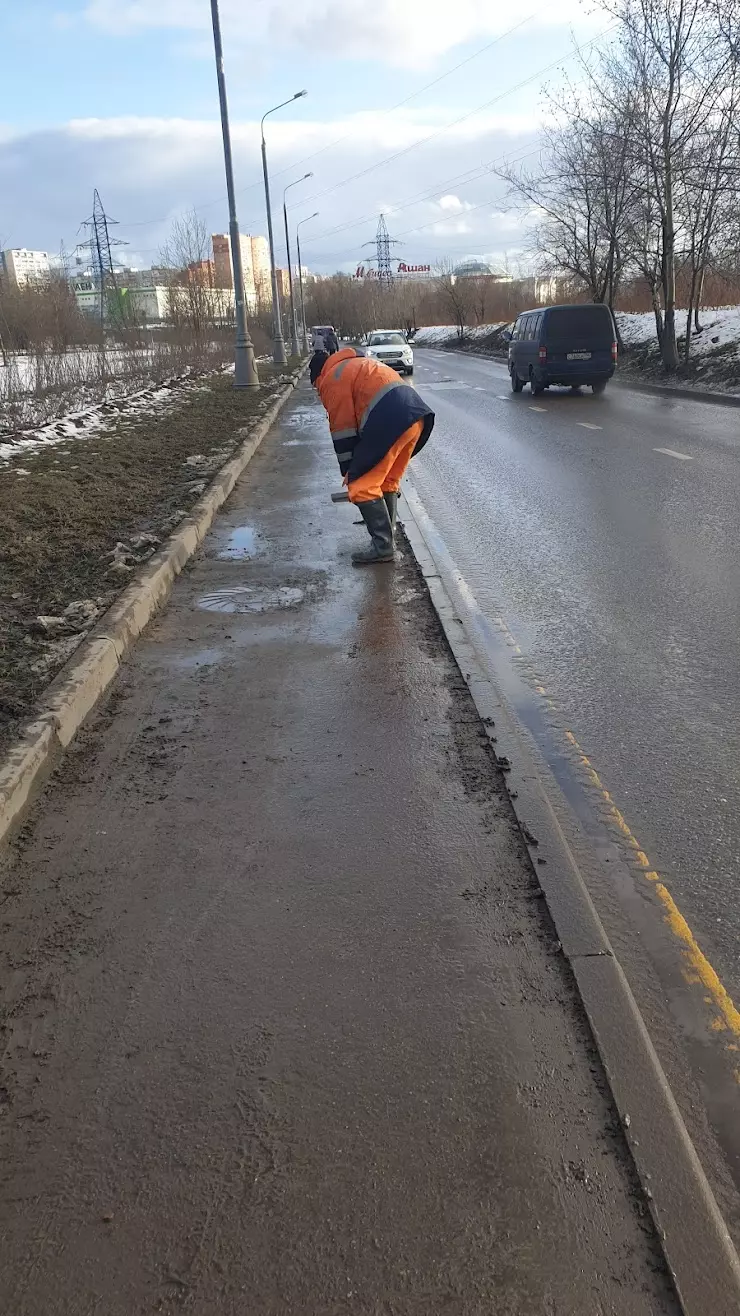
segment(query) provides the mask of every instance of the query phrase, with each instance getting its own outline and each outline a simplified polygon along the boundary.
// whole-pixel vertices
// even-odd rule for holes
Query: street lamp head
[[[313,171],[308,171],[303,177],[303,182],[307,179],[311,178],[314,176]]]
[[[308,93],[306,89],[296,92],[293,97],[294,100],[305,97]]]

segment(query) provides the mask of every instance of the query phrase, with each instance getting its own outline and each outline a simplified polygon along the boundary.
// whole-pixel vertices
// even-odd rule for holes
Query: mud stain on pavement
[[[288,609],[297,607],[304,601],[305,593],[302,589],[290,586],[280,586],[273,588],[255,585],[245,585],[222,589],[203,596],[197,600],[196,607],[209,612],[234,613],[260,613],[280,609]]]

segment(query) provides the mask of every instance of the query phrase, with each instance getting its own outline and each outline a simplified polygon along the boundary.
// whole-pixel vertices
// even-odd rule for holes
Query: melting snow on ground
[[[700,312],[701,333],[692,335],[692,356],[701,356],[734,342],[740,350],[740,305],[722,308],[704,309]],[[616,313],[623,342],[632,347],[656,343],[655,319],[652,312],[640,313]],[[446,343],[458,336],[457,327],[453,324],[420,328],[412,341],[416,347],[430,347]],[[468,341],[485,338],[506,326],[504,321],[466,328],[465,336]],[[685,331],[686,311],[678,309],[677,314],[677,331],[680,337]]]
[[[94,404],[68,414],[30,431],[25,431],[0,443],[0,464],[6,463],[13,457],[42,448],[62,444],[73,438],[86,438],[108,428],[122,416],[135,417],[140,414],[167,410],[179,400],[183,392],[206,387],[203,383],[184,376],[168,380],[159,385],[147,387],[120,399]]]

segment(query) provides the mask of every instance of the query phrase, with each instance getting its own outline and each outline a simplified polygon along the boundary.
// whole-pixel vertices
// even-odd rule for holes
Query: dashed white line
[[[600,431],[604,428],[602,426],[586,422],[576,422],[579,427],[586,428],[590,430]]]
[[[541,412],[545,413],[547,410],[547,408],[539,406],[533,405],[529,405],[529,409],[537,412]]]
[[[669,448],[655,447],[653,451],[672,457],[675,459],[683,461],[687,461],[694,460],[692,456],[678,452]]]

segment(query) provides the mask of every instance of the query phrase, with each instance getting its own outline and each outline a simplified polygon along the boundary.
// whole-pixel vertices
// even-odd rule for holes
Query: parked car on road
[[[522,313],[517,317],[509,338],[508,361],[513,391],[519,393],[528,382],[534,395],[541,394],[551,383],[575,387],[588,384],[595,393],[603,392],[616,367],[617,357],[616,331],[610,310],[605,304],[586,304],[546,307]]]
[[[413,375],[414,361],[413,350],[402,331],[374,330],[367,335],[365,351],[367,355],[374,357],[395,369],[401,374]]]

